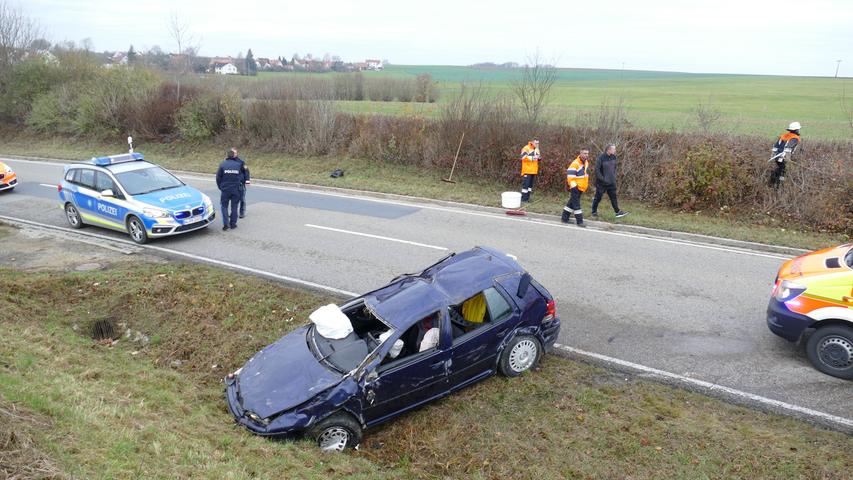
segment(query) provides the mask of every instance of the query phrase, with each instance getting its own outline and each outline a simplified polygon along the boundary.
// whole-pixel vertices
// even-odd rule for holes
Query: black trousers
[[[786,169],[786,162],[777,162],[775,168],[771,173],[770,180],[770,186],[778,188],[784,180]]]
[[[235,189],[221,190],[220,202],[222,219],[223,219],[223,225],[233,227],[237,226],[238,210],[238,203],[240,199],[240,191],[236,187]],[[230,212],[229,209],[229,204],[230,206]]]
[[[523,176],[522,186],[521,193],[522,195],[521,199],[525,202],[529,201],[533,191],[533,187],[535,182],[536,175],[528,174]]]
[[[601,201],[604,193],[607,193],[614,211],[618,213],[619,211],[616,188],[616,184],[610,185],[596,183],[596,189],[592,204],[592,214],[597,214],[599,204]]]
[[[574,214],[577,224],[583,224],[583,213],[581,207],[581,200],[582,192],[577,188],[570,188],[570,198],[563,210],[562,215],[562,221],[567,222]]]
[[[246,188],[245,183],[240,189],[239,211],[239,215],[245,215],[246,209]]]

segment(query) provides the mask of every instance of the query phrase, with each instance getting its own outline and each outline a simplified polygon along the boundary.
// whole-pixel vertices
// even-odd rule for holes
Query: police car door
[[[87,168],[78,169],[74,177],[74,182],[76,186],[73,193],[73,200],[85,221],[92,223],[99,223],[100,218],[97,214],[97,208],[95,203],[97,195],[95,184],[95,170]]]
[[[126,211],[122,193],[110,176],[104,172],[95,171],[95,213],[104,224],[120,229],[124,229],[124,218]]]

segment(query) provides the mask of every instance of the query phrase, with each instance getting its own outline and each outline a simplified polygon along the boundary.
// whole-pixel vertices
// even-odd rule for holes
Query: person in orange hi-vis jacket
[[[771,151],[772,154],[771,161],[775,161],[775,167],[770,176],[770,187],[778,188],[785,179],[786,162],[794,153],[801,142],[801,138],[799,133],[801,126],[799,122],[792,122],[784,133],[778,138]]]
[[[528,202],[532,194],[536,176],[538,175],[540,154],[538,139],[534,138],[525,145],[521,151],[521,165],[522,185],[521,192],[522,196],[521,201]]]
[[[569,166],[566,172],[566,182],[570,189],[570,198],[563,210],[561,219],[563,223],[570,223],[571,215],[575,217],[577,226],[582,227],[587,227],[583,220],[583,213],[581,207],[581,194],[587,190],[589,181],[589,149],[580,149],[579,154]]]

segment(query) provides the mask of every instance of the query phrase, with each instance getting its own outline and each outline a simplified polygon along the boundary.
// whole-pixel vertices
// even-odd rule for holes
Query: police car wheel
[[[82,220],[79,213],[74,205],[70,203],[67,203],[64,208],[69,225],[73,228],[77,229],[82,228],[83,224]]]
[[[136,216],[131,216],[128,220],[127,225],[127,229],[130,236],[133,241],[139,244],[145,244],[148,240],[148,236],[143,223]]]

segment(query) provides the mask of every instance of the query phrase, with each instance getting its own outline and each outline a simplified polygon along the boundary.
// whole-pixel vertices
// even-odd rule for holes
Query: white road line
[[[853,429],[853,419],[845,418],[754,394],[721,385],[684,376],[623,360],[575,348],[557,343],[555,347],[561,350],[580,356],[600,361],[604,363],[645,373],[654,376],[686,383],[713,392],[720,392],[769,407],[796,413]]]
[[[169,254],[245,272],[251,273],[286,282],[293,283],[350,297],[355,297],[359,294],[309,281],[282,275],[221,260],[148,244],[140,245],[128,240],[119,239],[95,233],[76,230],[8,216],[0,215],[0,220],[5,220],[10,222],[33,226],[89,237],[96,238],[116,243],[124,244],[140,248]]]
[[[395,242],[417,246],[439,250],[443,251],[447,251],[448,249],[444,247],[437,246],[399,239],[371,234],[358,232],[310,224],[305,224],[306,227],[319,229],[354,235]]]
[[[44,187],[51,188],[56,188],[56,185],[53,185],[40,183],[39,185]]]
[[[654,368],[556,343],[555,348],[580,356],[607,364],[642,372],[658,378],[674,380],[696,386],[712,392],[721,392],[766,406],[798,414],[827,422],[848,429],[853,429],[853,420],[776,400],[724,386],[668,372]],[[75,234],[70,237],[76,241],[75,235],[91,237],[134,246],[139,248],[162,252],[230,268],[284,281],[303,285],[353,297],[359,296],[358,294],[308,281],[302,280],[232,263],[200,256],[166,248],[149,245],[139,245],[127,240],[117,239],[102,235],[6,216],[0,214],[0,219],[15,223],[40,227]]]
[[[411,202],[406,202],[384,199],[379,199],[351,194],[310,190],[293,187],[253,183],[251,188],[262,188],[303,193],[349,199],[356,199],[370,202],[444,212],[515,222],[522,222],[554,228],[569,229],[582,234],[599,234],[651,241],[724,252],[780,260],[788,260],[790,256],[778,254],[772,254],[738,248],[713,245],[684,240],[677,240],[624,232],[617,232],[593,228],[582,229],[569,225],[541,220],[515,217],[486,212],[471,211],[458,208],[445,207],[416,203],[415,199]],[[195,173],[178,175],[182,178],[191,179],[214,183],[215,179]],[[25,160],[9,159],[7,160],[36,164],[66,165],[65,163],[35,160]]]

